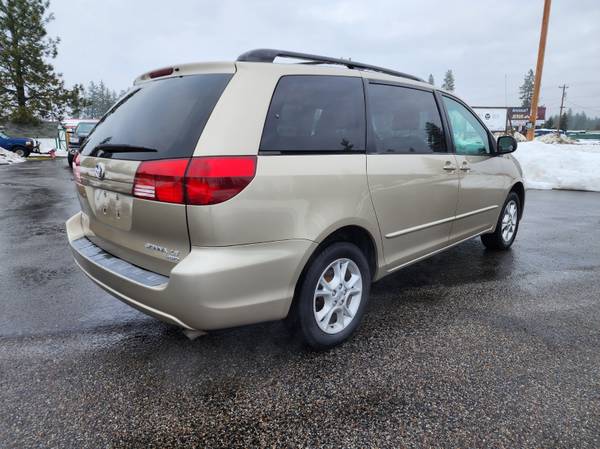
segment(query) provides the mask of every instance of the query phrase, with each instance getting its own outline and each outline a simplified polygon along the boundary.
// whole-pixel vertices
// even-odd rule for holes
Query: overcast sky
[[[255,48],[278,48],[341,57],[392,68],[425,78],[432,73],[438,86],[449,67],[455,72],[457,94],[472,105],[489,106],[519,105],[518,89],[527,70],[535,67],[543,4],[543,0],[523,0],[339,1],[277,0],[273,1],[127,0],[52,0],[50,8],[57,19],[49,25],[49,35],[62,38],[55,66],[69,84],[103,80],[110,87],[118,91],[129,87],[136,76],[151,69],[183,62],[221,60],[233,60],[244,51]],[[600,116],[600,0],[553,0],[542,85],[541,101],[555,113],[560,103],[560,83],[569,85],[566,106]]]

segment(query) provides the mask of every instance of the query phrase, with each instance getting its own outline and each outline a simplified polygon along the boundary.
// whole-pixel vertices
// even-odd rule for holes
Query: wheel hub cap
[[[319,278],[313,300],[313,307],[314,317],[320,329],[329,334],[335,334],[345,329],[353,320],[358,310],[362,297],[362,276],[358,267],[351,259],[340,258],[328,265]]]
[[[507,204],[504,210],[501,225],[501,233],[502,237],[505,242],[510,242],[514,235],[517,227],[518,221],[518,210],[516,202],[512,200],[507,203]]]

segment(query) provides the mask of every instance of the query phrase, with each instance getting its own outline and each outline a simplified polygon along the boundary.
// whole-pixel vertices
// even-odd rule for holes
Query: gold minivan
[[[355,331],[365,311],[372,282],[478,235],[488,249],[507,250],[514,241],[523,211],[525,191],[520,166],[510,154],[518,145],[510,135],[495,139],[469,107],[457,97],[404,73],[347,60],[284,51],[263,49],[246,52],[234,62],[187,64],[160,69],[137,77],[132,88],[107,112],[84,143],[72,169],[82,210],[67,221],[68,238],[77,264],[97,284],[126,303],[146,313],[190,331],[205,331],[287,318],[313,348],[324,349],[340,343]],[[273,63],[278,57],[301,63]]]

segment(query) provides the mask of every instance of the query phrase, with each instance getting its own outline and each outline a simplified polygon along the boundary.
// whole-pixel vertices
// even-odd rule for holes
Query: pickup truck
[[[39,143],[37,140],[29,138],[16,138],[10,137],[2,132],[0,132],[0,147],[13,152],[22,157],[27,157],[32,152],[39,152]]]

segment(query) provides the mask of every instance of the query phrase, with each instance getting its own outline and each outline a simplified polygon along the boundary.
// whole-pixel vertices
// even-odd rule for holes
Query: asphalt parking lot
[[[503,253],[487,252],[477,239],[408,268],[374,285],[368,315],[352,341],[327,353],[313,353],[292,338],[280,322],[217,332],[190,342],[180,331],[127,307],[92,284],[74,265],[66,241],[64,221],[79,209],[65,160],[0,166],[0,448],[54,447],[58,448],[243,447],[600,447],[600,193],[545,191],[528,191],[525,218],[512,251]]]

